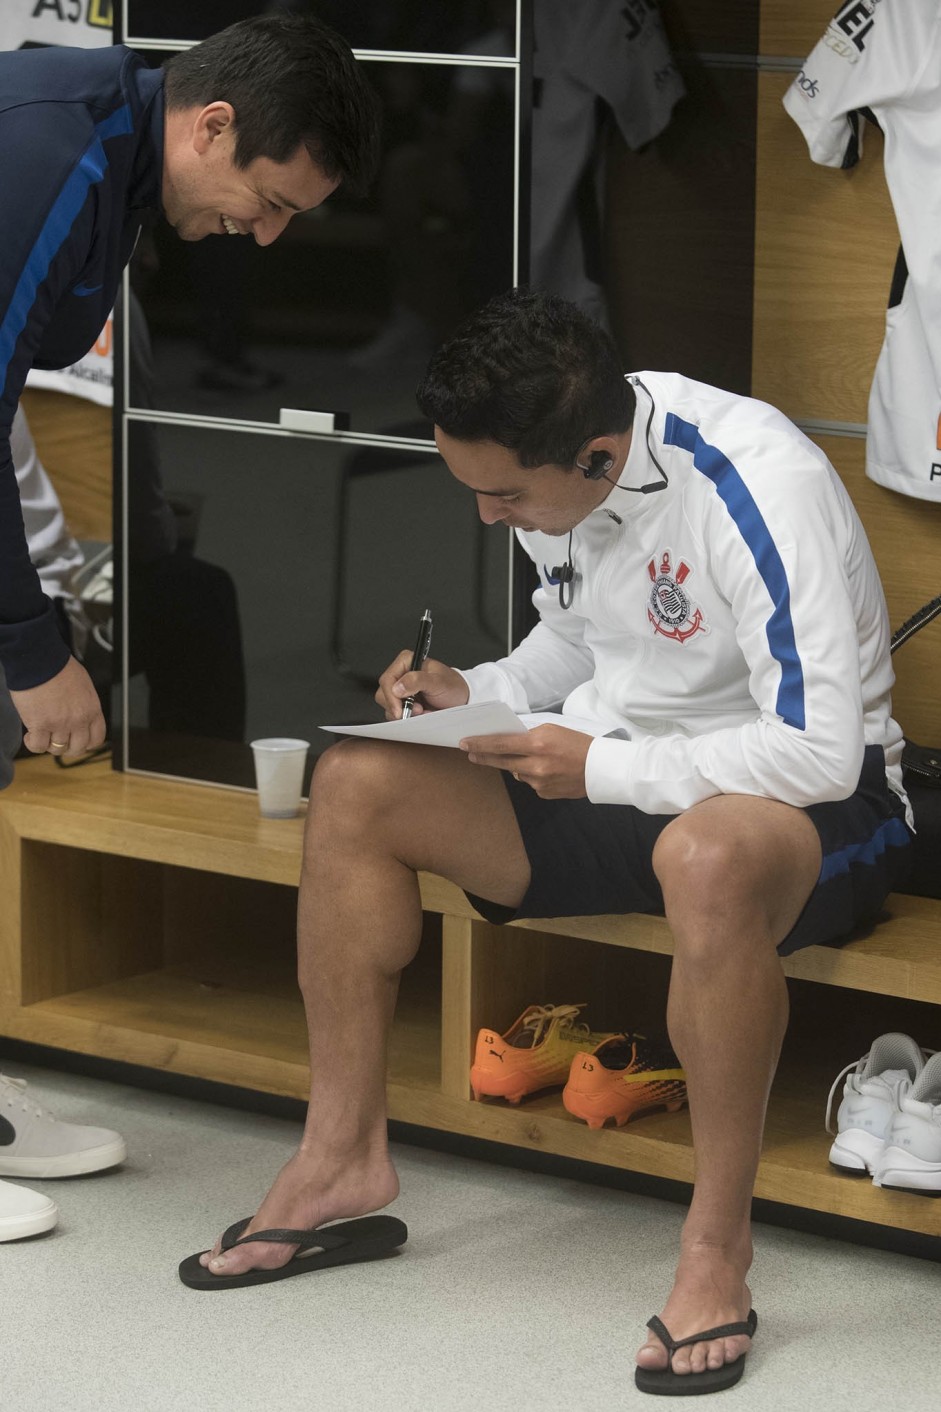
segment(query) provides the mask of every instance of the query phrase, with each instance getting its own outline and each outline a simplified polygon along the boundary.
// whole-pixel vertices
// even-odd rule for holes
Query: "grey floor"
[[[214,1412],[279,1412],[297,1408],[382,1412],[547,1412],[651,1406],[632,1384],[632,1361],[647,1316],[659,1308],[669,1283],[682,1209],[666,1202],[400,1145],[394,1150],[403,1190],[392,1210],[408,1222],[411,1239],[400,1256],[374,1264],[304,1276],[272,1286],[208,1295],[187,1290],[175,1276],[179,1258],[208,1244],[223,1225],[253,1210],[270,1177],[294,1148],[296,1123],[7,1062],[3,1069],[31,1081],[37,1096],[63,1118],[117,1127],[127,1137],[130,1157],[124,1169],[101,1177],[26,1184],[54,1195],[62,1211],[59,1229],[45,1237],[0,1245],[0,1407],[5,1412],[169,1412],[190,1407]],[[941,1402],[937,1353],[939,1272],[937,1264],[759,1225],[752,1287],[762,1323],[742,1384],[723,1396],[723,1405],[802,1412],[937,1409]]]

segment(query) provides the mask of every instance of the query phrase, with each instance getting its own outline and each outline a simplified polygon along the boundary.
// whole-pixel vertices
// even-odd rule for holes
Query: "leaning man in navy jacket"
[[[269,15],[235,24],[154,70],[125,46],[91,50],[49,48],[0,53],[0,788],[7,786],[21,741],[36,754],[77,755],[102,743],[106,728],[93,684],[60,635],[57,618],[29,558],[10,446],[11,425],[30,368],[62,368],[82,358],[94,344],[113,307],[118,286],[142,226],[164,216],[184,240],[247,235],[266,246],[278,238],[294,213],[318,207],[341,183],[360,191],[370,183],[378,162],[377,100],[344,40],[311,16]],[[53,1176],[98,1170],[123,1159],[123,1142],[113,1133],[45,1121],[17,1083],[0,1126],[0,1176]],[[28,1192],[3,1200],[18,1189],[0,1181],[0,1242],[54,1226],[56,1206]]]
[[[374,96],[346,44],[313,18],[272,16],[233,25],[155,71],[125,46],[90,51],[52,48],[0,54],[0,427],[0,662],[31,751],[76,754],[101,742],[105,725],[91,682],[77,661],[71,659],[26,551],[8,438],[20,393],[30,368],[69,366],[91,349],[112,308],[121,275],[142,226],[164,215],[184,240],[241,233],[265,246],[277,239],[294,213],[319,206],[341,182],[361,188],[375,171],[377,140]]]

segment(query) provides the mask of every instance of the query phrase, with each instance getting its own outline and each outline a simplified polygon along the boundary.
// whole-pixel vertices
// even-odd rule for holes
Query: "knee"
[[[368,830],[370,823],[387,809],[396,792],[394,758],[379,743],[366,740],[347,739],[330,746],[318,760],[311,782],[306,834],[308,840],[325,827],[334,838],[347,827],[353,827],[359,835]]]
[[[741,930],[740,924],[747,914],[755,913],[757,901],[750,886],[742,849],[732,834],[718,833],[685,816],[680,816],[663,831],[654,849],[653,865],[664,896],[665,908],[677,945],[688,951],[710,954],[715,941],[727,946],[731,937]]]
[[[690,891],[699,896],[710,896],[716,892],[723,893],[739,870],[740,855],[733,838],[727,833],[719,833],[682,814],[664,829],[655,846],[653,856],[654,870],[664,892],[677,890]]]

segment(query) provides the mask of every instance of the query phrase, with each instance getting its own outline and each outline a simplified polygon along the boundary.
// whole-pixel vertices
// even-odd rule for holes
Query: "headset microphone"
[[[576,466],[583,471],[584,478],[592,480],[598,480],[604,478],[607,471],[612,469],[615,463],[610,454],[602,450],[597,450],[590,453],[587,466],[576,459]]]
[[[666,473],[658,461],[651,445],[650,433],[655,409],[652,396],[638,375],[630,375],[627,380],[633,385],[641,387],[650,400],[650,408],[645,429],[645,437],[648,454],[659,476],[658,480],[645,483],[639,486],[622,485],[610,479],[607,472],[613,468],[615,461],[608,452],[597,450],[589,453],[588,464],[583,463],[579,458],[583,450],[594,437],[590,435],[575,454],[575,466],[582,471],[585,478],[594,481],[606,479],[617,489],[623,492],[647,494],[658,492],[667,488],[668,480]]]
[[[660,479],[637,486],[623,486],[611,480],[607,473],[615,466],[615,460],[610,453],[600,449],[589,453],[587,464],[578,458],[594,436],[589,436],[576,453],[574,463],[587,479],[594,481],[606,478],[615,488],[625,492],[648,494],[667,489],[668,479],[652,448],[650,434],[655,409],[652,395],[638,376],[632,375],[627,379],[632,385],[641,387],[650,400],[650,408],[645,429],[646,448]],[[567,563],[553,567],[550,582],[558,584],[560,606],[564,610],[570,609],[573,601],[575,572],[572,557],[573,531],[569,532]],[[620,517],[612,511],[607,511],[618,524],[623,523]]]

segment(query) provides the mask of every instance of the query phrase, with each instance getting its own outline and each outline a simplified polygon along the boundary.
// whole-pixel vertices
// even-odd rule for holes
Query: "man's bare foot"
[[[388,1156],[371,1160],[362,1158],[339,1162],[308,1154],[302,1149],[283,1167],[256,1214],[243,1232],[243,1237],[255,1231],[281,1228],[308,1230],[337,1219],[361,1216],[380,1210],[395,1199],[399,1190],[398,1178]],[[200,1263],[214,1274],[233,1276],[255,1269],[276,1269],[287,1263],[297,1247],[258,1241],[221,1253],[221,1236],[211,1250],[200,1256]]]
[[[744,1277],[750,1263],[750,1252],[733,1257],[727,1249],[695,1243],[684,1244],[673,1288],[660,1317],[674,1339],[679,1340],[716,1327],[745,1320],[751,1307],[751,1296]],[[696,1344],[676,1350],[670,1365],[676,1374],[697,1373],[733,1362],[749,1350],[752,1341],[745,1334]],[[669,1355],[661,1340],[651,1331],[637,1355],[637,1365],[656,1372],[668,1367]]]

